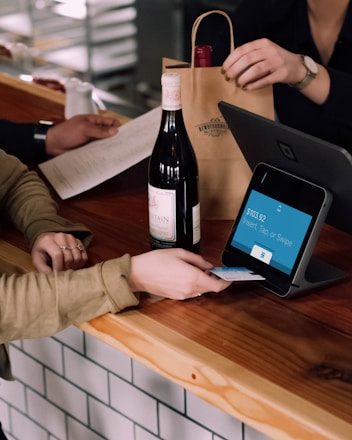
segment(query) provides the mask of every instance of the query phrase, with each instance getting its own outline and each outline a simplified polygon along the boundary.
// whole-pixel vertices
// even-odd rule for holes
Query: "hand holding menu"
[[[151,154],[160,125],[161,109],[158,107],[130,121],[120,127],[118,132],[115,136],[105,139],[94,141],[82,147],[70,151],[47,161],[39,165],[40,169],[62,199],[67,199],[90,189],[122,172],[146,158]]]

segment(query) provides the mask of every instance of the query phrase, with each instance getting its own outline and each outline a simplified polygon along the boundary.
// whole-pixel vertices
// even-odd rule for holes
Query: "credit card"
[[[211,273],[227,281],[251,281],[264,280],[265,278],[260,275],[255,273],[247,268],[243,267],[229,267],[223,266],[225,267],[215,267],[210,270]]]

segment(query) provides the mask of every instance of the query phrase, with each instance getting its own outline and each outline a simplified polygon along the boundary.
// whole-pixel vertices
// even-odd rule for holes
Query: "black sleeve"
[[[234,45],[237,47],[245,43],[265,36],[266,29],[270,28],[275,19],[278,12],[275,10],[273,0],[241,0],[236,7],[231,15],[234,37]],[[213,64],[220,66],[230,53],[230,36],[229,27],[223,17],[218,19],[217,26],[213,26],[212,32],[213,38]]]
[[[274,85],[275,107],[280,120],[285,124],[343,147],[352,153],[352,121],[350,115],[350,105],[352,97],[352,75],[332,68],[328,68],[331,81],[330,92],[326,102],[322,105],[315,104],[304,96],[293,89],[281,84]]]
[[[38,124],[30,123],[16,123],[8,120],[0,119],[0,148],[7,153],[15,156],[25,163],[37,163],[46,160],[47,158],[44,145],[41,146],[33,142],[35,129]]]

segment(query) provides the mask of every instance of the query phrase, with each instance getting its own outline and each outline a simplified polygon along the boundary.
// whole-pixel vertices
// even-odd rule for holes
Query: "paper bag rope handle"
[[[226,18],[229,25],[230,31],[230,51],[234,50],[234,35],[232,22],[228,14],[225,12],[221,10],[213,10],[204,13],[197,17],[194,22],[192,28],[191,42],[192,44],[192,52],[191,67],[194,67],[195,57],[194,52],[196,41],[197,32],[200,24],[203,19],[208,16],[214,14],[218,14],[222,15]]]

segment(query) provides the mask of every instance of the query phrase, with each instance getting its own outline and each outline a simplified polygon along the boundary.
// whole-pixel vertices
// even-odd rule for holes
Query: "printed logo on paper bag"
[[[228,129],[228,126],[226,122],[220,118],[212,118],[207,122],[203,123],[196,126],[199,134],[203,134],[207,136],[215,137],[219,137],[227,133]]]

